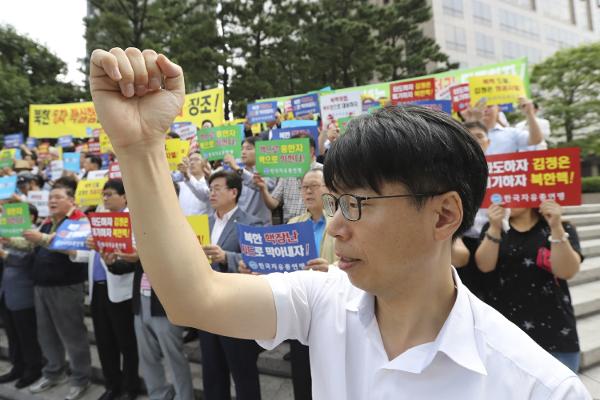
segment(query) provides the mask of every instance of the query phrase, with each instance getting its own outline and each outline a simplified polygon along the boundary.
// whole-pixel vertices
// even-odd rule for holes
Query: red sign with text
[[[92,235],[96,244],[101,251],[109,252],[113,252],[117,251],[127,253],[133,252],[131,224],[130,216],[128,212],[110,212],[106,213],[90,213],[89,217]]]
[[[390,92],[392,104],[395,105],[401,103],[410,103],[423,100],[435,100],[435,78],[428,78],[419,80],[399,82],[390,84]]]
[[[486,157],[489,172],[486,195],[481,207],[486,209],[492,203],[500,203],[508,207],[514,207],[537,208],[544,200],[554,200],[562,205],[581,205],[581,197],[580,148],[562,148],[549,150],[494,155]]]
[[[119,164],[118,161],[114,161],[109,164],[108,175],[110,180],[111,179],[121,179],[122,177]]]
[[[470,106],[470,92],[468,83],[463,83],[451,87],[450,92],[452,104],[452,108],[454,112],[458,112],[462,111],[466,109]]]

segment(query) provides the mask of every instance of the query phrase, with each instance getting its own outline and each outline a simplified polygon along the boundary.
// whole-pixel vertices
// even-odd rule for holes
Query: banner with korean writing
[[[234,125],[200,129],[197,134],[197,138],[199,149],[204,159],[211,161],[216,160],[222,160],[225,154],[233,154],[235,159],[241,158],[241,144],[243,133],[243,125]]]
[[[463,111],[470,106],[470,89],[468,83],[463,83],[452,86],[449,90],[452,104],[452,111],[457,112]]]
[[[14,149],[2,149],[4,150],[0,150],[0,168],[12,168],[14,164],[16,150]]]
[[[256,168],[258,173],[264,177],[302,177],[310,168],[311,162],[309,138],[301,138],[295,139],[271,141],[260,141],[256,142]]]
[[[63,166],[65,170],[70,171],[78,174],[81,170],[81,154],[77,152],[64,152],[63,155]]]
[[[452,105],[450,100],[423,100],[421,101],[417,101],[410,104],[421,106],[428,108],[448,114],[452,114]]]
[[[360,92],[349,92],[351,93],[321,95],[320,100],[320,109],[323,128],[328,128],[329,125],[337,123],[337,120],[344,117],[355,116],[359,115],[363,112]]]
[[[519,76],[511,75],[490,75],[486,76],[474,76],[469,78],[469,83],[471,103],[474,106],[477,102],[485,100],[485,104],[492,105],[513,104],[517,103],[519,97],[526,97],[525,89],[523,82]]]
[[[338,127],[340,134],[340,135],[344,135],[346,131],[348,124],[353,117],[346,117],[338,119]]]
[[[247,112],[246,116],[250,124],[254,124],[258,123],[274,121],[276,118],[277,107],[278,109],[277,102],[267,102],[251,103],[247,105]]]
[[[104,186],[108,179],[106,178],[102,178],[98,179],[92,179],[84,180],[80,181],[77,187],[76,196],[76,202],[79,206],[83,207],[88,206],[96,206],[102,203],[102,190]]]
[[[99,137],[100,148],[100,152],[103,154],[111,153],[114,152],[112,145],[108,136],[106,133],[102,132]]]
[[[91,232],[90,222],[86,219],[79,220],[72,220],[68,219],[64,220],[57,230],[55,235],[50,244],[49,249],[52,250],[89,250],[86,245],[86,241]]]
[[[36,138],[28,137],[26,140],[26,145],[29,149],[33,149],[37,147],[37,140]]]
[[[21,146],[24,142],[24,136],[22,132],[18,132],[16,133],[4,135],[4,147],[7,148],[17,148]]]
[[[562,148],[549,150],[503,154],[487,156],[489,174],[486,194],[482,205],[485,209],[492,203],[502,203],[508,207],[538,207],[543,200],[554,200],[563,205],[581,205],[580,148]]]
[[[77,138],[87,138],[87,128],[99,128],[100,124],[98,123],[96,113],[92,102],[83,102],[81,103],[51,104],[31,104],[29,107],[29,136],[37,138],[58,138],[68,133]]]
[[[29,191],[27,194],[27,201],[37,207],[39,217],[45,217],[49,216],[48,199],[49,195],[49,191],[43,190],[38,191]]]
[[[30,229],[32,225],[29,211],[29,207],[27,203],[7,203],[2,206],[3,210],[0,219],[0,237],[17,237],[21,236],[24,230]]]
[[[176,123],[171,124],[171,131],[177,134],[181,139],[186,140],[191,140],[196,138],[197,129],[196,125],[190,122],[182,122]]]
[[[288,128],[274,129],[272,131],[272,140],[291,139],[298,135],[307,135],[313,138],[315,142],[316,152],[318,155],[318,148],[319,132],[317,126]]]
[[[121,179],[122,177],[119,164],[118,161],[114,161],[109,164],[108,175],[109,179]]]
[[[16,175],[10,175],[12,176],[0,177],[0,199],[6,199],[11,198],[16,191],[17,177]]]
[[[390,91],[391,101],[393,105],[401,103],[410,103],[423,100],[435,100],[435,78],[429,78],[423,79],[409,81],[405,81],[398,83],[390,83]]]
[[[224,118],[224,88],[215,88],[186,95],[183,107],[181,113],[175,118],[174,122],[190,122],[201,128],[204,121],[210,121],[214,127],[221,125]]]
[[[50,180],[54,181],[62,177],[63,176],[64,168],[64,162],[61,160],[54,160],[50,162]]]
[[[211,243],[208,215],[203,214],[201,215],[190,215],[186,217],[189,223],[197,237],[200,244],[203,245],[210,245]]]
[[[302,96],[291,99],[291,103],[293,111],[293,113],[296,118],[302,116],[310,114],[316,114],[320,112],[319,99],[319,94],[310,94]]]
[[[71,135],[68,135],[64,136],[60,136],[62,137],[58,138],[57,145],[61,147],[69,147],[73,146],[73,136]]]
[[[117,251],[127,253],[133,252],[132,236],[132,232],[130,216],[128,212],[103,212],[101,213],[90,213],[89,217],[92,235],[96,244],[101,251],[108,252],[113,252]]]
[[[252,271],[265,274],[275,272],[290,272],[304,269],[308,261],[318,257],[312,224],[308,221],[299,223],[264,227],[250,226],[238,224],[238,236],[243,260]]]
[[[183,163],[183,158],[188,156],[189,151],[190,147],[190,142],[185,140],[177,139],[167,139],[165,144],[168,163],[171,171],[176,171],[179,164]]]

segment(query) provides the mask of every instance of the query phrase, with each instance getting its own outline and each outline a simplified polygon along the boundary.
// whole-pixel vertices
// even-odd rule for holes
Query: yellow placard
[[[29,136],[36,138],[58,138],[65,135],[71,135],[77,138],[87,138],[86,128],[99,128],[100,124],[98,123],[96,113],[92,102],[83,102],[81,103],[70,103],[49,105],[41,104],[40,105],[32,104],[29,107]]]
[[[238,118],[240,119],[235,119],[227,121],[223,121],[222,125],[225,126],[230,126],[244,124],[246,120],[244,119],[246,118]]]
[[[109,138],[107,134],[103,132],[99,135],[100,150],[102,154],[114,153],[113,148]]]
[[[166,152],[170,170],[175,171],[177,170],[177,166],[183,162],[183,158],[189,154],[190,142],[178,139],[166,139]]]
[[[224,117],[224,88],[216,88],[186,95],[183,107],[179,115],[175,118],[175,122],[193,122],[197,127],[201,127],[204,121],[210,120],[214,126],[219,126],[223,123]]]
[[[102,178],[98,179],[88,180],[83,180],[78,183],[76,194],[76,201],[79,206],[94,206],[99,205],[102,201],[102,189],[109,178]]]
[[[519,97],[526,97],[525,87],[520,76],[514,75],[487,75],[483,76],[473,76],[469,78],[469,83],[471,102],[472,106],[485,99],[485,105],[517,104]]]
[[[201,245],[211,245],[210,234],[208,216],[203,214],[204,215],[191,215],[186,217],[198,239]]]

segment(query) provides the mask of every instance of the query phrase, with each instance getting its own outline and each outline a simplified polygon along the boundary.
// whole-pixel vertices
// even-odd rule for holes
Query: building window
[[[529,62],[534,64],[540,62],[542,58],[540,50],[507,40],[502,40],[502,57],[508,59],[512,59],[522,57],[527,57]]]
[[[466,52],[466,35],[464,29],[451,25],[445,25],[445,31],[446,45],[448,49],[457,51]]]
[[[463,4],[462,0],[443,0],[443,11],[444,15],[452,16],[457,17],[463,17]]]
[[[575,46],[579,44],[580,40],[578,36],[569,32],[554,26],[545,26],[546,34],[546,39],[547,43],[559,49],[562,48]]]
[[[511,4],[522,8],[531,10],[535,10],[535,0],[502,0],[503,3]]]
[[[476,52],[478,56],[490,58],[494,58],[495,54],[494,37],[490,36],[477,32],[475,34]]]
[[[535,39],[539,39],[539,27],[537,21],[534,20],[526,16],[508,11],[500,8],[499,13],[500,28],[505,31],[513,33],[530,38]]]
[[[575,24],[575,11],[574,7],[573,0],[544,0],[544,6],[542,10],[544,16],[567,23]]]
[[[492,11],[490,5],[475,0],[473,3],[473,14],[474,22],[482,25],[489,26],[492,24]]]

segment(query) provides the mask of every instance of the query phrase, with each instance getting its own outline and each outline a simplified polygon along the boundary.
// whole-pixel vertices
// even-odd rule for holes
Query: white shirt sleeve
[[[552,393],[548,399],[549,400],[592,400],[591,396],[577,376],[571,376],[563,381]]]

